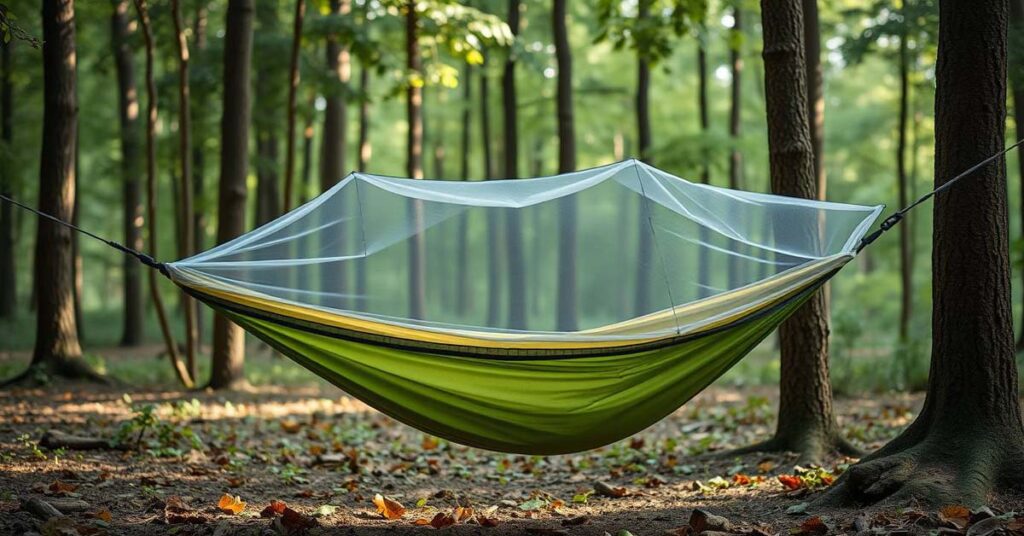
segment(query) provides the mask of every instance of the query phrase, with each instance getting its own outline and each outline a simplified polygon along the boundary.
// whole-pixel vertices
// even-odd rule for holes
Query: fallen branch
[[[56,507],[45,501],[36,497],[33,497],[21,503],[21,509],[28,512],[44,521],[57,517],[64,517],[64,514],[59,511]]]
[[[72,450],[94,450],[120,448],[106,439],[80,436],[65,433],[58,430],[48,430],[42,437],[39,442],[39,446],[50,450],[62,448]]]

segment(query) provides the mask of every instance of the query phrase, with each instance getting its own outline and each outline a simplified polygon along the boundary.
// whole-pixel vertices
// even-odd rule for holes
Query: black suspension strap
[[[128,247],[112,240],[107,239],[51,215],[19,202],[0,193],[0,199],[8,202],[14,205],[30,212],[42,218],[46,219],[97,240],[117,250],[135,257],[139,262],[148,267],[156,269],[165,276],[169,278],[169,272],[167,268],[164,264],[157,261],[151,256]]]
[[[902,221],[908,212],[937,194],[950,188],[960,180],[970,175],[995,160],[1003,156],[1024,143],[1024,139],[1020,139],[1013,144],[981,161],[967,169],[943,184],[922,196],[913,202],[887,217],[880,225],[880,228],[862,238],[856,249],[857,253],[876,240],[884,233]]]

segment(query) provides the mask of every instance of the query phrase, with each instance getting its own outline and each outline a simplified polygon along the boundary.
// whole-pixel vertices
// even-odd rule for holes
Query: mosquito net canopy
[[[685,334],[751,311],[833,271],[852,258],[859,241],[882,208],[805,200],[731,190],[688,182],[640,162],[631,160],[597,168],[548,178],[462,182],[414,180],[355,173],[310,202],[259,229],[196,256],[168,265],[173,279],[188,288],[219,289],[237,299],[272,302],[294,313],[332,315],[370,324],[415,329],[417,333],[456,333],[507,344],[519,341],[627,341]]]

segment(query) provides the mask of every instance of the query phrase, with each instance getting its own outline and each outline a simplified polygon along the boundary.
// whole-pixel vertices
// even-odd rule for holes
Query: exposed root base
[[[698,459],[720,459],[756,453],[774,453],[789,452],[798,454],[798,463],[820,463],[829,452],[837,452],[843,455],[853,457],[859,457],[864,454],[861,450],[845,439],[834,435],[830,438],[807,435],[800,437],[785,437],[778,435],[768,440],[736,449],[706,454],[698,457]]]
[[[46,384],[50,378],[57,378],[109,385],[113,383],[112,379],[97,372],[85,362],[79,359],[62,359],[39,363],[34,363],[21,373],[10,379],[0,382],[0,388],[5,388],[17,386],[37,386]]]
[[[912,501],[935,508],[950,504],[961,504],[972,507],[987,504],[992,493],[1009,492],[1022,485],[1016,479],[1021,476],[1024,465],[1024,446],[1007,441],[995,434],[979,434],[979,437],[961,437],[957,440],[931,436],[909,446],[902,436],[882,450],[850,468],[828,491],[814,502],[814,506],[845,507],[860,507],[873,504],[900,506]]]

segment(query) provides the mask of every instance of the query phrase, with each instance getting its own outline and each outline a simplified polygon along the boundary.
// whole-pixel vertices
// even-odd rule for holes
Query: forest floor
[[[696,508],[727,518],[736,534],[798,534],[855,533],[871,527],[874,533],[934,533],[939,528],[965,533],[965,525],[987,515],[951,507],[935,512],[923,511],[915,505],[892,505],[873,511],[804,509],[853,459],[834,457],[819,467],[798,467],[794,455],[753,455],[715,460],[700,456],[766,438],[772,430],[776,402],[773,388],[712,387],[669,417],[638,435],[605,448],[573,455],[542,457],[505,455],[463,447],[430,437],[384,416],[327,385],[309,382],[303,386],[263,386],[233,393],[64,385],[0,391],[0,534],[296,534],[357,534],[432,533],[436,525],[458,534],[568,534],[691,534],[687,526]],[[911,422],[922,401],[919,395],[895,394],[837,399],[840,422],[847,435],[867,450],[875,449]],[[47,430],[120,441],[122,449],[52,450],[38,445]],[[33,499],[45,501],[68,515],[44,522],[26,506]],[[1024,501],[1003,501],[989,505],[994,512],[1024,511]],[[1024,518],[1008,516],[1002,525],[1024,531]],[[388,498],[381,509],[373,501],[378,494]]]

